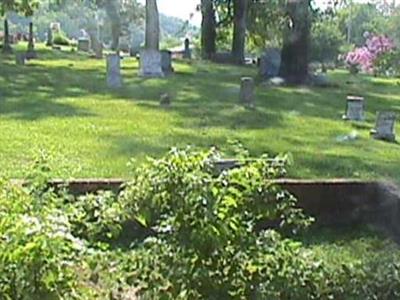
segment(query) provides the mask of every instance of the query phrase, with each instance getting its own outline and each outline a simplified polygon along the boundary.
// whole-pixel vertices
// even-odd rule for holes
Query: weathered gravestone
[[[364,99],[363,97],[355,96],[347,96],[346,109],[345,115],[343,117],[344,120],[355,121],[363,121],[364,119],[364,108],[365,104]]]
[[[394,142],[396,138],[395,133],[395,129],[396,115],[394,112],[384,111],[382,112],[378,112],[377,117],[376,125],[375,129],[371,130],[371,132],[372,136],[376,139],[384,140]]]
[[[120,88],[122,85],[122,79],[120,67],[120,56],[117,54],[111,54],[107,56],[107,83],[108,87],[113,88]]]
[[[103,57],[103,46],[104,45],[100,44],[95,48],[95,58],[98,59],[102,59]]]
[[[139,76],[146,77],[163,77],[164,75],[162,69],[161,63],[162,57],[161,59],[161,54],[159,51],[151,49],[143,49],[140,53],[140,67]]]
[[[172,66],[172,52],[167,50],[163,50],[159,53],[161,53],[161,64],[162,72],[167,75],[168,74],[170,74],[174,72],[174,70]]]
[[[212,55],[211,60],[216,63],[225,64],[232,64],[234,61],[233,57],[231,52],[217,52]]]
[[[19,65],[25,65],[26,57],[27,56],[23,53],[16,53],[15,60],[16,58],[16,64]]]
[[[169,107],[171,103],[171,98],[169,94],[167,93],[163,93],[162,95],[161,93],[160,100],[160,105],[165,107]]]
[[[279,73],[281,62],[281,51],[278,49],[273,48],[271,49],[267,49],[264,53],[260,58],[259,65],[259,74],[263,79],[267,79],[271,78],[276,77],[280,74]]]
[[[190,45],[190,41],[187,37],[184,42],[184,47],[183,58],[186,59],[191,59],[191,52]]]
[[[248,107],[253,107],[254,105],[254,87],[255,89],[254,79],[250,77],[242,77],[241,79],[240,98],[240,104],[244,105]]]
[[[78,39],[78,43],[77,47],[78,51],[87,52],[91,51],[90,50],[90,40],[87,38],[82,37]]]

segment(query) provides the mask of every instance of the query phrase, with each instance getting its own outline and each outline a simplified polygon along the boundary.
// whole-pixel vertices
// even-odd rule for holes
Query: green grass
[[[105,83],[105,61],[90,59],[83,55],[67,52],[51,52],[40,47],[39,60],[29,62],[27,66],[16,66],[13,57],[0,56],[0,175],[20,178],[41,148],[52,154],[51,164],[54,170],[54,176],[66,178],[75,177],[129,177],[127,163],[131,157],[142,161],[147,155],[160,156],[171,147],[190,144],[202,147],[217,146],[224,149],[229,139],[238,139],[255,155],[267,152],[273,155],[284,152],[292,152],[295,163],[289,174],[293,177],[312,178],[351,177],[356,178],[389,178],[397,181],[400,177],[400,145],[371,139],[368,132],[374,125],[376,111],[385,109],[400,112],[400,80],[365,77],[360,76],[354,79],[357,84],[345,84],[350,77],[342,70],[330,74],[331,78],[340,85],[336,88],[282,87],[272,88],[260,85],[257,89],[256,110],[249,110],[237,105],[240,77],[245,75],[256,76],[255,68],[225,66],[199,62],[173,62],[177,74],[164,79],[144,79],[137,76],[138,64],[135,59],[128,58],[123,61],[124,88],[117,91],[108,90]],[[345,96],[352,92],[366,96],[367,114],[365,123],[357,124],[340,120],[345,108]],[[166,109],[159,106],[159,94],[169,92],[173,99],[173,107]],[[348,134],[356,130],[360,136],[356,141],[338,141],[339,136]]]

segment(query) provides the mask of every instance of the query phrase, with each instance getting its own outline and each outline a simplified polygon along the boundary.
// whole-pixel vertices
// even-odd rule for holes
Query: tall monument
[[[156,0],[146,0],[146,19],[145,42],[145,47],[140,53],[140,68],[139,75],[145,77],[164,77],[164,74],[162,70],[161,58],[161,54],[159,50],[159,40],[160,34],[159,15]]]

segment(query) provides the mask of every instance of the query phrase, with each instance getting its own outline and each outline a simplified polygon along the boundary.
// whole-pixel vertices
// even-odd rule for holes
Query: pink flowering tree
[[[390,53],[394,52],[395,47],[394,42],[390,38],[385,35],[372,35],[366,34],[367,39],[365,45],[362,47],[355,48],[355,49],[347,54],[345,60],[346,64],[350,67],[350,72],[354,74],[361,70],[361,71],[372,74],[376,74],[377,70],[377,63],[381,61],[380,58]]]

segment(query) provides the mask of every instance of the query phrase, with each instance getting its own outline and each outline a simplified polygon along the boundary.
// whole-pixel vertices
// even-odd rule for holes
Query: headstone
[[[279,75],[279,71],[281,63],[281,53],[279,49],[271,48],[273,49],[267,49],[264,53],[260,58],[259,65],[259,74],[263,79],[267,79],[271,78],[276,77]]]
[[[16,60],[16,64],[19,65],[25,65],[25,62],[26,58],[24,53],[16,53],[16,57],[15,55]]]
[[[102,59],[103,57],[103,44],[100,42],[99,41],[96,45],[95,50],[94,48],[95,54],[95,58],[98,59]]]
[[[363,121],[364,119],[364,107],[365,103],[363,97],[353,96],[347,96],[346,109],[345,116],[344,114],[343,119],[353,121]]]
[[[377,116],[376,127],[375,129],[371,130],[371,132],[372,136],[376,139],[385,140],[389,141],[394,142],[396,138],[395,133],[395,127],[396,115],[394,112],[384,111],[382,112],[378,112]]]
[[[159,53],[161,53],[161,64],[162,72],[167,75],[174,72],[174,70],[172,66],[172,52],[167,50],[163,50]]]
[[[319,74],[314,74],[310,75],[309,80],[310,78],[310,83],[315,86],[320,87],[328,87],[331,85],[328,78],[326,74],[322,73],[317,73]]]
[[[107,86],[110,88],[118,88],[122,87],[122,79],[120,67],[120,56],[117,54],[111,54],[107,56]]]
[[[232,64],[234,61],[233,57],[231,52],[217,52],[212,55],[211,60],[216,63],[225,64]]]
[[[84,38],[82,37],[78,39],[78,46],[77,44],[78,51],[87,52],[89,52],[90,48],[90,40],[88,38]]]
[[[190,41],[187,37],[184,42],[184,47],[183,58],[186,59],[191,59],[191,52],[190,45]]]
[[[253,107],[254,105],[254,87],[255,89],[254,79],[250,77],[242,77],[241,79],[240,98],[240,103],[248,107]]]
[[[163,77],[164,75],[162,70],[161,61],[161,54],[159,51],[151,49],[145,49],[140,51],[140,65],[139,76],[146,77]]]
[[[165,93],[160,96],[160,105],[163,106],[170,106],[171,102],[171,99],[169,94],[167,93]]]
[[[59,32],[61,29],[61,24],[58,22],[54,22],[50,23],[50,29],[55,32]]]

